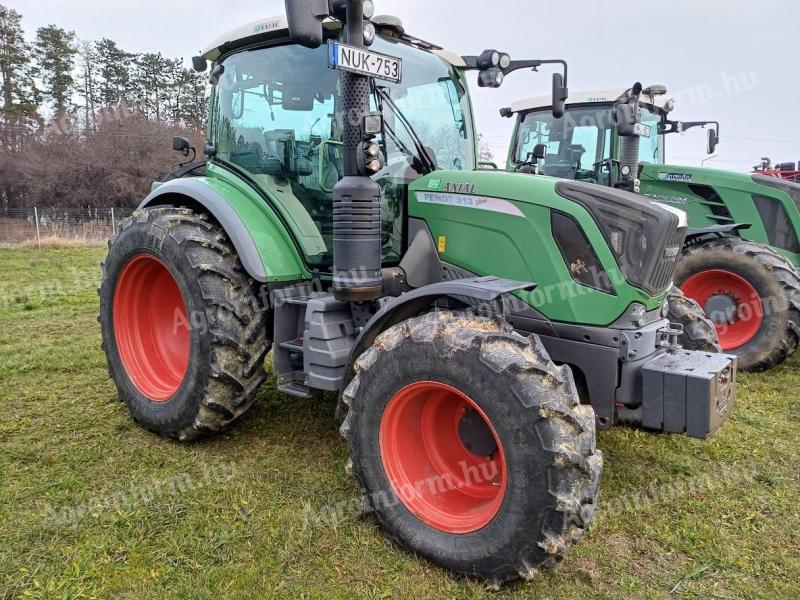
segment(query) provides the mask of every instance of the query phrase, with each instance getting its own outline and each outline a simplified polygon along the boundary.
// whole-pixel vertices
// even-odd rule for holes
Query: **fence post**
[[[38,208],[34,206],[34,212],[36,228],[37,240],[38,249],[41,250],[41,243],[40,230],[38,214]]]
[[[112,206],[111,211],[112,231],[112,235],[116,235],[116,229],[115,218],[114,209]]]

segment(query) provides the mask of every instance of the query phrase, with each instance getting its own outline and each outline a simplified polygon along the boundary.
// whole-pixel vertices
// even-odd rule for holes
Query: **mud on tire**
[[[164,207],[138,211],[121,223],[119,232],[109,241],[109,253],[102,265],[102,283],[100,289],[101,311],[99,319],[110,374],[121,397],[138,423],[163,436],[184,441],[223,431],[247,412],[255,402],[257,390],[266,378],[264,360],[271,347],[266,328],[268,314],[261,309],[258,286],[246,273],[225,233],[205,215],[186,209]],[[176,322],[175,327],[189,328],[188,361],[182,381],[172,396],[155,400],[141,391],[142,386],[135,383],[121,355],[115,328],[115,298],[121,274],[136,257],[154,258],[168,269],[182,297],[185,308],[185,322]]]
[[[668,293],[667,297],[668,305],[668,318],[670,322],[682,325],[684,332],[680,339],[681,346],[685,349],[706,352],[718,353],[723,351],[720,346],[716,327],[696,301],[687,297],[678,287],[673,287]]]
[[[541,568],[553,567],[583,535],[593,518],[603,462],[601,452],[596,449],[595,416],[591,407],[580,405],[570,369],[553,364],[537,337],[523,338],[502,322],[465,313],[440,312],[408,320],[384,332],[355,363],[356,374],[342,396],[348,411],[341,430],[350,447],[352,471],[360,485],[366,510],[373,513],[392,540],[454,572],[477,577],[493,587],[517,578],[533,579]],[[432,527],[409,510],[387,475],[381,444],[381,424],[388,407],[399,391],[419,381],[439,382],[468,395],[486,416],[504,453],[505,495],[491,521],[473,532],[451,533]]]

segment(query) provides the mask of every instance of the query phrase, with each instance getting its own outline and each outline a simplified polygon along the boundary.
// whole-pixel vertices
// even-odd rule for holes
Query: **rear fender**
[[[231,186],[215,179],[212,186],[208,178],[202,177],[169,180],[156,188],[142,203],[139,209],[167,205],[182,206],[207,213],[217,221],[231,241],[247,273],[255,280],[263,283],[300,280],[309,276],[300,256],[280,221],[266,205],[254,208],[253,201]]]

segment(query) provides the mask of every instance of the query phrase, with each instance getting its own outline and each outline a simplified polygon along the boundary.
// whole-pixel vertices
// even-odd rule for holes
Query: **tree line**
[[[130,53],[112,39],[80,40],[76,33],[53,24],[38,28],[30,40],[26,39],[21,13],[0,4],[0,181],[0,208],[39,206],[130,206],[139,203],[152,181],[159,178],[177,160],[169,145],[170,134],[187,135],[199,143],[206,120],[206,77],[184,67],[183,59],[168,58],[159,53]]]

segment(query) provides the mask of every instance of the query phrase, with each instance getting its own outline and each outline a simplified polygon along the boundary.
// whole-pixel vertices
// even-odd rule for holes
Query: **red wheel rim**
[[[384,469],[395,492],[407,509],[428,526],[447,533],[462,534],[477,531],[492,521],[500,509],[506,492],[506,471],[505,456],[498,437],[487,416],[475,402],[457,389],[439,382],[425,381],[404,387],[389,401],[382,418],[380,428],[380,450]],[[479,428],[485,427],[483,445],[488,441],[495,450],[488,456],[478,456],[466,448],[463,434],[465,418]]]
[[[123,269],[116,286],[113,305],[114,329],[117,347],[125,371],[139,392],[154,402],[165,402],[172,398],[180,387],[188,369],[190,349],[190,334],[185,303],[175,279],[165,264],[152,255],[141,255],[132,259]]]
[[[764,318],[763,304],[757,291],[746,279],[734,273],[723,270],[710,270],[693,275],[681,287],[685,294],[699,303],[705,310],[716,326],[722,350],[735,350],[745,345],[755,337],[760,329]],[[716,309],[719,306],[730,306],[729,312],[723,313]]]

